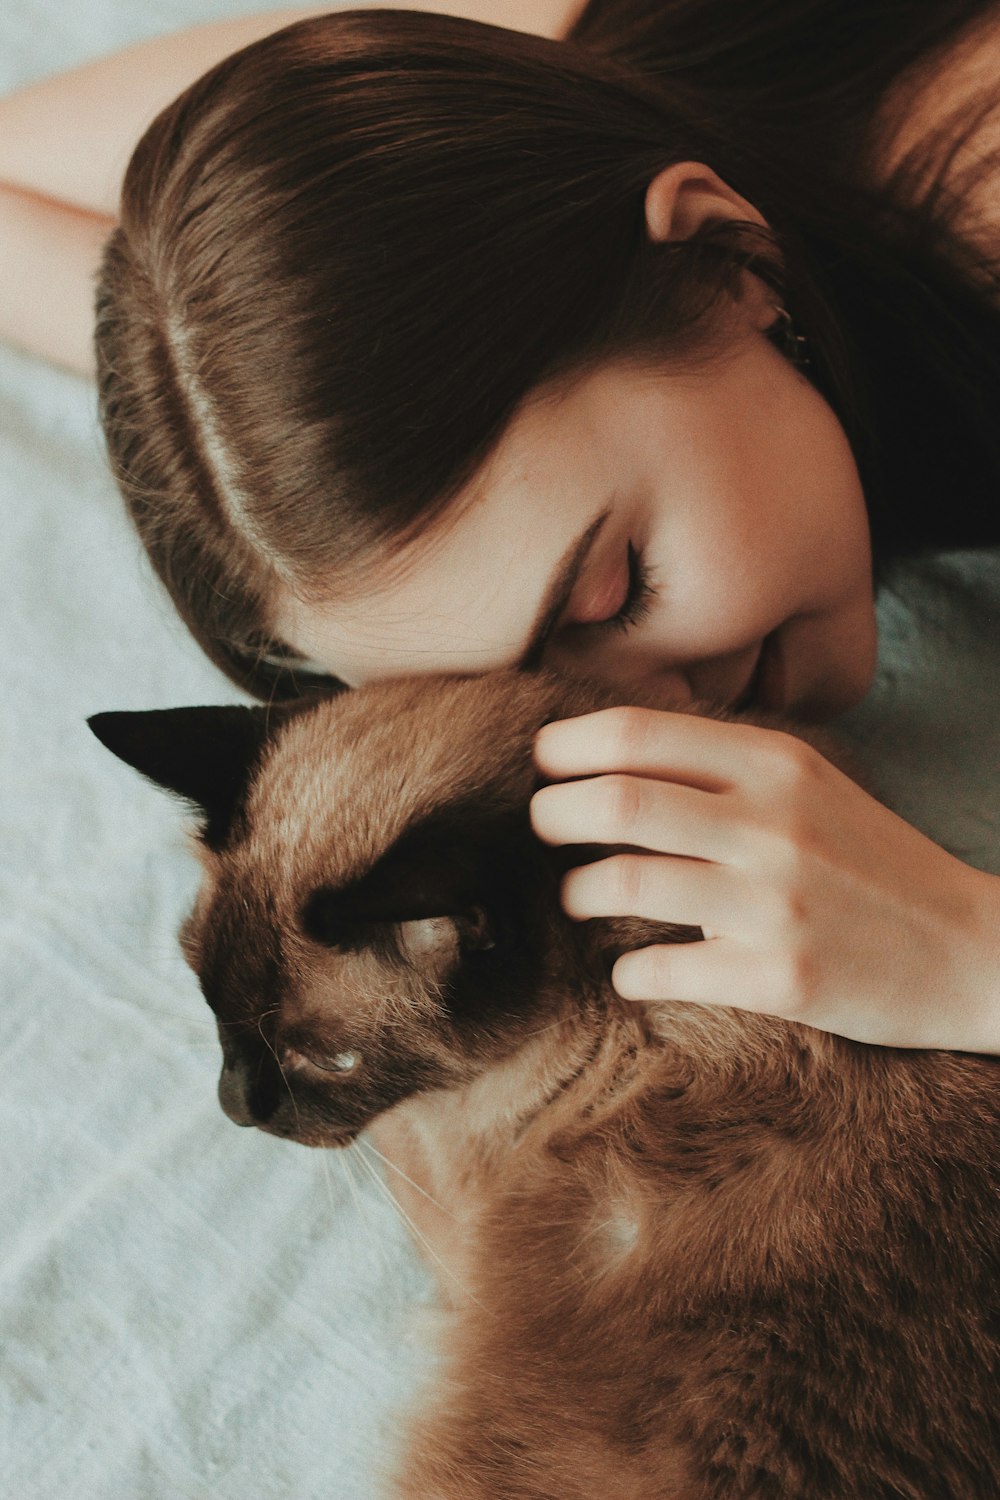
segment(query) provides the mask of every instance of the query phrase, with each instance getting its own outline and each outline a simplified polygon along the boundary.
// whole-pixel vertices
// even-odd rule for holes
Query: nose
[[[224,1061],[218,1084],[218,1098],[224,1113],[235,1123],[243,1127],[258,1126],[268,1120],[275,1112],[279,1099],[278,1081],[264,1059],[254,1059],[238,1056]]]

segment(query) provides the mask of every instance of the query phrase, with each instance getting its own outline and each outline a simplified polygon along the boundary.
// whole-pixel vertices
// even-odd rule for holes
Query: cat
[[[93,730],[114,753],[199,808],[203,883],[181,941],[217,1019],[223,1057],[219,1101],[234,1121],[317,1147],[343,1147],[366,1128],[414,1182],[395,1189],[443,1272],[440,1374],[414,1410],[387,1490],[394,1500],[978,1500],[1000,1493],[1000,1059],[867,1047],[777,1018],[726,1008],[621,1001],[608,979],[615,957],[648,941],[698,941],[699,928],[616,919],[571,922],[558,903],[561,872],[607,850],[546,848],[531,834],[532,740],[542,723],[619,701],[608,690],[542,673],[498,673],[475,678],[413,678],[277,708],[184,709],[95,716]]]

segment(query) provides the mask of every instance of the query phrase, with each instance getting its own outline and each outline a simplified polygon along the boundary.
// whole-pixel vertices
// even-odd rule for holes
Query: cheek
[[[810,386],[802,397],[798,465],[791,473],[782,520],[792,542],[801,582],[800,610],[823,609],[841,604],[858,592],[861,581],[871,573],[871,546],[867,512],[858,471],[848,440],[834,413]]]
[[[831,484],[807,503],[790,503],[788,493],[702,491],[680,517],[676,512],[652,540],[649,557],[658,592],[644,638],[672,655],[696,657],[728,653],[747,646],[794,618],[832,615],[871,594],[871,556],[864,502],[849,473],[834,475],[840,487]]]
[[[770,434],[762,444],[764,455],[749,483],[750,468],[728,472],[726,486],[701,496],[697,523],[692,525],[690,555],[703,582],[711,572],[735,613],[745,613],[749,620],[768,616],[771,624],[796,614],[831,610],[856,595],[871,573],[871,551],[868,518],[858,472],[847,440],[834,415],[811,388],[786,431]]]
[[[747,517],[747,504],[713,508],[706,502],[693,524],[675,527],[658,551],[663,562],[652,564],[661,586],[649,623],[649,633],[663,648],[684,657],[720,655],[740,649],[762,638],[781,620],[788,617],[797,606],[796,559],[787,532],[772,537],[768,530]]]
[[[768,345],[755,367],[753,412],[747,412],[728,451],[719,528],[753,557],[762,577],[772,574],[788,613],[829,607],[855,589],[859,573],[870,566],[867,514],[857,468],[848,439],[837,417],[821,394]]]

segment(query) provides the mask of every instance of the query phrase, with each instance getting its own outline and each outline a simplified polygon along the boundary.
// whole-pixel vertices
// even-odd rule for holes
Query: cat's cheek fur
[[[234,956],[219,943],[218,932],[228,933],[238,914],[223,918],[217,908],[227,893],[219,891],[207,913],[212,935],[200,940],[202,985],[217,1018],[224,1057],[220,1102],[233,1119],[309,1145],[343,1145],[374,1118],[413,1092],[454,1086],[468,1076],[469,1066],[449,1043],[447,1023],[439,1004],[416,973],[400,968],[390,969],[369,951],[344,955],[292,937],[275,952],[260,952],[255,965],[244,950]],[[313,1062],[350,1055],[355,1065],[342,1076]],[[254,976],[263,974],[270,1006],[255,1016],[254,1010],[260,990]]]
[[[202,955],[200,936],[211,907],[218,876],[219,862],[217,854],[209,848],[196,832],[189,831],[186,840],[187,846],[201,867],[202,876],[192,909],[182,923],[178,935],[179,946],[184,959],[195,974],[199,974]]]

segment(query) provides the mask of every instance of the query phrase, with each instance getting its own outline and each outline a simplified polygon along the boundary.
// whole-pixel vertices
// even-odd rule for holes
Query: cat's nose
[[[278,1090],[267,1087],[268,1079],[259,1062],[238,1057],[224,1062],[218,1085],[218,1098],[223,1111],[235,1123],[241,1126],[259,1126],[273,1114],[278,1102]]]
[[[228,1063],[223,1064],[218,1085],[218,1096],[221,1107],[227,1116],[235,1123],[242,1126],[252,1126],[257,1123],[250,1110],[247,1071],[244,1063]]]

